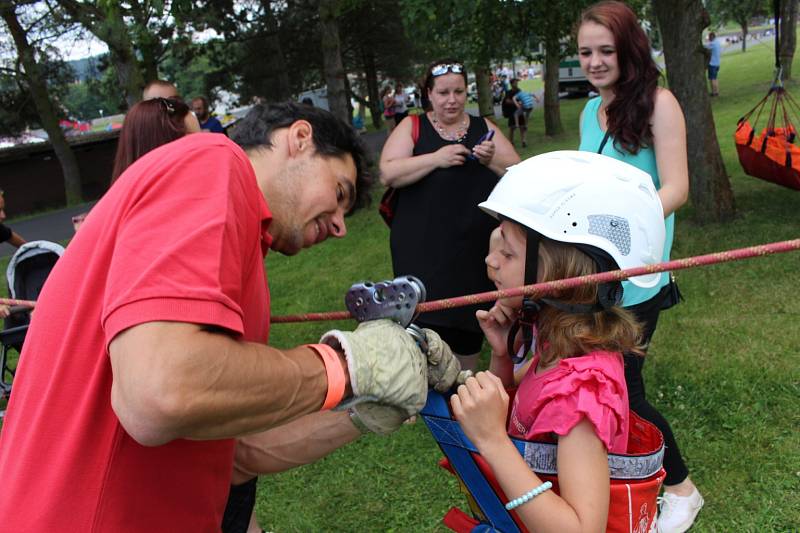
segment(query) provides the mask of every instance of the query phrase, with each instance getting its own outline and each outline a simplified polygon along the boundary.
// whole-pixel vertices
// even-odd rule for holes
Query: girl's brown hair
[[[595,4],[584,10],[575,29],[575,37],[581,25],[587,22],[593,22],[607,28],[613,35],[618,59],[619,77],[614,86],[614,98],[606,110],[607,116],[607,130],[614,138],[615,145],[634,155],[642,148],[652,146],[653,138],[650,122],[654,109],[656,92],[661,74],[651,55],[650,43],[635,14],[626,4],[616,1],[604,1]]]
[[[188,106],[182,101],[175,99],[167,99],[159,97],[139,102],[130,109],[124,120],[118,143],[111,179],[112,184],[132,163],[153,149],[182,137],[186,134],[185,116],[190,112]]]
[[[593,351],[640,352],[638,346],[642,329],[631,313],[617,306],[595,313],[572,314],[544,304],[537,317],[537,349],[542,364],[546,366],[558,359],[581,356]],[[558,242],[543,238],[540,243],[539,254],[542,272],[541,282],[593,274],[597,271],[596,262],[573,245]],[[597,300],[597,285],[586,285],[561,290],[551,298],[567,304],[594,304]]]

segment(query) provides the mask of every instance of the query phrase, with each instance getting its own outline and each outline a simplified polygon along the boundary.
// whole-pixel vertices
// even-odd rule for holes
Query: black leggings
[[[626,383],[628,390],[630,408],[639,416],[652,423],[662,432],[665,443],[664,466],[666,472],[665,485],[675,485],[688,478],[688,470],[682,458],[668,421],[647,400],[645,394],[645,387],[642,372],[646,357],[629,353],[624,353]],[[626,309],[634,314],[643,327],[643,343],[646,350],[655,331],[662,303],[666,296],[669,285],[651,299]]]

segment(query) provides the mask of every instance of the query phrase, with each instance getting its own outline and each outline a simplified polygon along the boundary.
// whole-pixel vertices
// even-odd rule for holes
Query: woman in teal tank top
[[[659,193],[665,216],[666,236],[663,260],[669,260],[674,231],[674,212],[687,201],[689,183],[684,115],[676,99],[669,90],[657,86],[661,74],[652,58],[650,44],[635,15],[624,3],[611,1],[595,4],[584,11],[579,22],[577,38],[580,64],[589,82],[597,89],[599,96],[588,101],[580,119],[581,137],[580,150],[598,152],[628,163],[649,173]],[[664,461],[666,473],[663,502],[658,522],[661,533],[681,533],[690,527],[703,504],[703,499],[688,476],[688,470],[681,456],[668,422],[646,399],[642,371],[644,358],[633,354],[625,354],[625,370],[630,406],[634,412],[655,424],[664,435],[666,447]],[[624,281],[623,306],[634,314],[643,326],[643,344],[647,345],[655,330],[659,312],[670,296],[669,273],[664,273],[659,284],[651,289],[642,289]]]

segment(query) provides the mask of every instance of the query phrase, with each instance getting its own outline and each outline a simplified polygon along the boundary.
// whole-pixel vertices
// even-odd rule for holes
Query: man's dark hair
[[[200,95],[193,98],[192,97],[191,103],[198,100],[202,102],[206,110],[210,110],[210,103],[207,97]]]
[[[365,146],[358,133],[348,124],[342,121],[326,110],[292,102],[272,104],[256,104],[236,126],[231,136],[232,140],[245,150],[271,149],[271,137],[274,131],[288,127],[299,120],[305,120],[311,124],[314,147],[318,155],[332,157],[342,157],[349,153],[352,157],[356,168],[356,199],[352,211],[369,204],[372,179],[369,169],[371,162],[367,154]]]

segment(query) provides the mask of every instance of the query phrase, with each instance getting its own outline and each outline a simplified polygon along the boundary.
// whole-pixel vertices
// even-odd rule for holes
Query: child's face
[[[488,276],[498,289],[508,289],[524,285],[524,278],[526,251],[526,234],[518,224],[508,221],[504,221],[492,233],[490,237],[489,252],[485,260]],[[514,308],[520,308],[522,303],[522,296],[503,300],[504,305]]]

